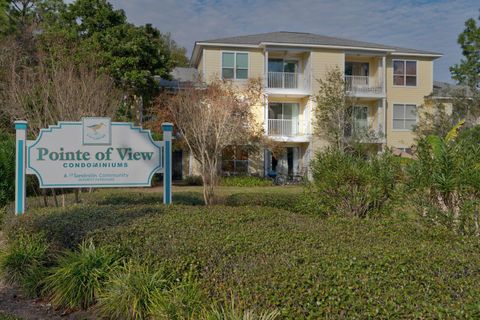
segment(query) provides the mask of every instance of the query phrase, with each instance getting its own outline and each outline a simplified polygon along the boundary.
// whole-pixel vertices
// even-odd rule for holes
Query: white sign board
[[[153,175],[157,172],[163,172],[163,142],[153,140],[149,131],[128,123],[111,122],[110,118],[94,117],[96,118],[84,118],[79,122],[62,122],[41,131],[36,141],[27,141],[27,158],[26,165],[27,173],[36,174],[41,188],[98,187],[115,187],[150,186]]]

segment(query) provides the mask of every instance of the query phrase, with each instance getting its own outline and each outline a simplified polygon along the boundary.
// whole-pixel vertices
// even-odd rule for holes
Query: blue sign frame
[[[16,180],[16,204],[15,208],[16,214],[23,214],[25,211],[25,195],[26,191],[25,184],[25,174],[34,174],[38,177],[41,187],[52,188],[78,188],[101,187],[150,187],[154,173],[163,172],[164,180],[164,204],[171,204],[172,200],[171,194],[172,170],[172,153],[171,143],[173,127],[172,123],[166,123],[162,124],[162,129],[164,130],[163,141],[154,141],[150,131],[134,125],[133,123],[115,122],[110,123],[111,126],[123,126],[138,132],[146,137],[151,144],[158,150],[159,158],[159,163],[156,167],[152,169],[146,181],[142,183],[129,183],[125,182],[114,184],[116,183],[54,184],[45,184],[41,173],[30,165],[31,151],[41,140],[45,133],[49,133],[64,128],[64,126],[82,126],[82,143],[84,143],[83,136],[83,127],[84,119],[80,122],[62,121],[45,129],[41,129],[39,135],[35,141],[26,141],[27,121],[15,121],[15,128],[17,133]],[[111,142],[111,128],[109,128],[110,132],[110,144]],[[102,143],[97,145],[106,145]]]

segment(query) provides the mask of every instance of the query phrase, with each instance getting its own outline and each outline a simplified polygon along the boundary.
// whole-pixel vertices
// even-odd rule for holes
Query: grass
[[[114,272],[118,264],[117,259],[114,255],[102,248],[98,248],[91,242],[84,242],[79,245],[78,251],[69,251],[58,259],[57,265],[50,270],[50,274],[44,279],[46,292],[54,306],[67,308],[71,309],[78,308],[86,309],[95,303],[99,291],[108,278],[110,273]]]
[[[49,245],[45,240],[41,233],[28,234],[19,229],[12,237],[8,246],[0,251],[0,270],[3,275],[3,278],[7,283],[20,285],[28,296],[34,297],[38,295],[43,284],[43,280],[46,274],[47,266],[51,257],[49,257]]]
[[[168,278],[168,284],[160,290],[163,301],[163,310],[175,313],[177,304],[181,306],[185,296],[195,295],[196,288],[183,293],[168,274],[180,279],[189,269],[196,275],[196,285],[202,296],[204,309],[211,313],[200,318],[216,319],[234,309],[238,319],[250,314],[267,318],[278,311],[281,319],[319,318],[480,318],[480,268],[480,244],[477,238],[459,237],[446,230],[426,227],[412,219],[392,216],[380,219],[360,219],[324,218],[292,212],[288,206],[303,190],[298,187],[263,187],[259,188],[221,187],[219,193],[223,204],[207,207],[200,205],[201,187],[177,187],[174,191],[175,206],[167,208],[161,204],[161,193],[156,190],[108,190],[82,195],[83,203],[66,209],[36,208],[20,219],[6,218],[8,230],[17,230],[20,226],[32,234],[43,232],[51,247],[62,249],[74,249],[85,239],[92,238],[96,245],[124,259],[166,268],[161,278]],[[129,274],[125,272],[113,278],[122,288],[131,288]],[[280,199],[291,197],[277,208],[265,199]],[[187,306],[183,315],[192,313],[193,307]],[[175,300],[179,301],[172,307],[164,303]],[[113,298],[107,305],[111,307],[118,298]]]

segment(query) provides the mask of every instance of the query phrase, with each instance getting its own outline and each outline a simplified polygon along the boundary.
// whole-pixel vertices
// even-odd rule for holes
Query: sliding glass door
[[[298,61],[296,60],[272,59],[268,59],[268,84],[270,88],[298,88]]]

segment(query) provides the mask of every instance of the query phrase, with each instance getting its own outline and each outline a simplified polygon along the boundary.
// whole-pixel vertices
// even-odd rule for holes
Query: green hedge
[[[298,211],[300,202],[302,198],[301,193],[295,192],[289,193],[287,188],[277,193],[253,193],[249,192],[241,193],[235,193],[230,195],[226,197],[225,202],[226,205],[235,207],[242,206],[259,206],[276,208],[283,209],[291,211]]]
[[[272,186],[272,180],[269,179],[252,176],[232,176],[230,177],[222,177],[220,181],[220,185],[224,186],[243,187],[255,187]]]
[[[15,191],[15,137],[11,135],[0,133],[0,207],[5,205],[10,201],[14,199]]]
[[[126,258],[170,265],[176,269],[193,264],[199,276],[199,287],[212,298],[228,304],[230,292],[245,306],[262,310],[279,310],[285,319],[311,318],[476,318],[480,316],[478,297],[480,293],[480,244],[478,239],[457,236],[446,230],[427,227],[413,221],[390,219],[352,219],[334,218],[326,219],[313,215],[302,215],[270,207],[188,206],[178,205],[167,209],[159,205],[120,205],[80,206],[66,210],[41,210],[29,213],[11,226],[22,226],[31,232],[43,230],[49,241],[57,247],[74,247],[84,239],[92,237],[97,245],[104,246]],[[232,198],[239,204],[246,195],[237,195]]]

